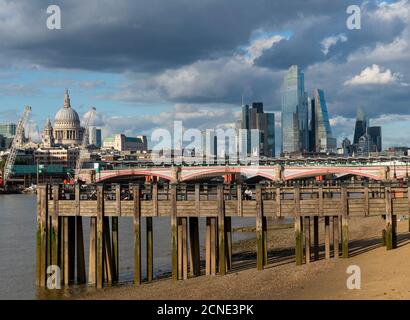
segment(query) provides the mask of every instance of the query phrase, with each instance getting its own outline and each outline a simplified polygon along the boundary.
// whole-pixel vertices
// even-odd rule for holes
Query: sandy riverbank
[[[255,240],[242,241],[234,247],[234,270],[226,276],[204,276],[174,283],[170,278],[137,287],[126,285],[86,293],[76,297],[80,299],[237,299],[397,299],[410,299],[410,291],[406,282],[410,277],[410,244],[410,236],[408,232],[408,221],[398,222],[399,240],[399,248],[389,251],[380,246],[380,237],[384,222],[378,217],[356,219],[352,218],[350,224],[350,247],[351,259],[340,259],[322,260],[297,267],[294,262],[293,251],[294,240],[293,235],[293,229],[285,226],[275,227],[268,232],[269,264],[264,271],[255,270]],[[362,290],[347,290],[346,285],[347,274],[346,267],[353,264],[360,266],[362,274]],[[323,234],[323,224],[320,225]],[[322,237],[319,242],[324,243]]]

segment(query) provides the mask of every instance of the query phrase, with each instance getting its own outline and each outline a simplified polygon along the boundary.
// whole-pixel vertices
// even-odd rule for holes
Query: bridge
[[[247,179],[255,177],[260,177],[272,181],[280,181],[295,180],[313,177],[332,175],[338,176],[353,175],[367,178],[371,180],[382,181],[407,178],[409,176],[408,157],[404,158],[386,159],[300,159],[283,161],[279,159],[257,165],[225,164],[227,165],[210,164],[206,165],[202,164],[186,165],[157,165],[150,163],[127,163],[119,162],[110,168],[104,168],[97,173],[95,170],[83,170],[80,176],[83,180],[89,183],[109,182],[121,178],[149,177],[174,183],[179,182],[189,182],[208,178],[221,177],[228,175],[241,176]]]

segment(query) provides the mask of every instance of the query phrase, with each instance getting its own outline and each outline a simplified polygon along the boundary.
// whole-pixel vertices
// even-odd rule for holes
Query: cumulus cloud
[[[344,85],[352,86],[357,85],[380,84],[390,84],[398,81],[400,77],[400,73],[394,73],[389,69],[382,71],[383,68],[376,64],[374,64],[370,67],[367,67],[361,71],[358,75],[354,76],[352,79],[345,81]]]
[[[321,42],[322,47],[322,51],[324,55],[328,55],[330,48],[335,45],[339,42],[346,42],[348,39],[346,35],[344,34],[340,34],[336,36],[332,36],[324,38]]]

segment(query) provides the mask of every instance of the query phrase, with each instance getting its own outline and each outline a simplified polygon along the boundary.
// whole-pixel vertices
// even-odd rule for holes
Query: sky
[[[361,105],[370,119],[371,125],[382,125],[383,147],[410,145],[410,12],[410,0],[387,1],[313,0],[120,0],[88,0],[52,1],[61,8],[62,29],[50,30],[46,27],[48,0],[0,0],[0,122],[17,121],[25,105],[33,107],[29,131],[33,139],[38,139],[47,117],[53,119],[56,111],[63,106],[65,88],[69,90],[72,105],[82,116],[92,106],[96,107],[98,114],[94,124],[102,127],[104,136],[122,132],[128,135],[149,134],[154,128],[170,128],[173,120],[182,120],[185,128],[199,128],[232,127],[240,117],[240,106],[243,97],[245,103],[264,101],[265,110],[275,112],[277,125],[277,149],[280,148],[280,89],[284,72],[295,63],[304,70],[306,91],[311,95],[316,87],[324,90],[333,131],[339,142],[345,137],[352,138],[356,108]],[[353,3],[361,7],[361,30],[347,29],[347,7]]]

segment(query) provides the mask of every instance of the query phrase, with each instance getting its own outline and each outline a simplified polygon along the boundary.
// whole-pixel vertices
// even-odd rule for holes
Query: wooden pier
[[[149,183],[138,185],[93,185],[81,186],[39,185],[37,196],[37,241],[36,282],[37,286],[47,286],[47,266],[58,265],[61,271],[61,281],[62,285],[90,283],[100,289],[106,284],[115,283],[119,278],[119,228],[118,219],[122,217],[132,217],[134,238],[134,282],[137,286],[142,283],[141,219],[146,219],[146,253],[147,281],[153,280],[153,219],[160,217],[170,217],[172,260],[172,277],[175,281],[201,275],[201,271],[207,275],[226,274],[232,267],[232,217],[255,217],[256,235],[257,270],[262,270],[267,264],[267,218],[289,217],[294,219],[295,243],[295,263],[299,265],[319,259],[319,223],[324,222],[325,258],[349,258],[349,217],[384,216],[386,224],[383,234],[383,242],[388,250],[396,247],[396,215],[410,215],[410,185],[394,182],[351,184],[337,184],[323,183],[299,184],[294,182],[278,183],[252,186],[253,196],[251,200],[245,200],[244,193],[245,186],[238,184],[165,184]],[[206,221],[205,250],[205,270],[201,270],[199,234],[199,221],[202,217]],[[84,251],[83,217],[90,217],[89,240],[89,253]],[[88,256],[88,276],[85,262]]]

